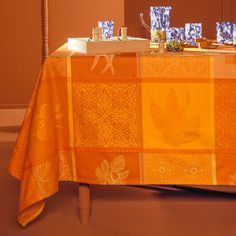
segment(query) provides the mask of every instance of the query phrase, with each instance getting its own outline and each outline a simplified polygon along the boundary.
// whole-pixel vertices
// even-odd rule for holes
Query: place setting
[[[150,34],[150,39],[129,36],[129,30],[127,26],[120,27],[116,36],[114,31],[115,25],[113,20],[99,21],[97,26],[91,29],[91,37],[77,38],[68,38],[68,49],[77,51],[85,54],[100,53],[114,53],[137,52],[144,52],[156,49],[159,53],[170,52],[178,52],[187,51],[194,52],[231,53],[235,53],[236,41],[236,23],[230,22],[215,22],[215,39],[209,39],[203,36],[203,24],[199,22],[186,22],[182,27],[171,26],[171,16],[172,6],[151,6],[149,11],[147,11],[140,13],[140,20],[142,25]],[[150,19],[150,24],[147,24],[145,20],[148,16]]]

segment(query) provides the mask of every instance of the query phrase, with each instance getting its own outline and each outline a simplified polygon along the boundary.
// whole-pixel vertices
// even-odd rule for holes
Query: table
[[[18,222],[24,226],[40,214],[45,206],[45,199],[58,191],[58,181],[71,181],[88,184],[110,184],[133,185],[159,184],[236,185],[236,55],[217,54],[190,52],[159,54],[155,51],[135,54],[99,55],[83,55],[67,50],[67,45],[64,45],[49,57],[43,65],[18,137],[9,166],[9,172],[21,182]],[[81,185],[81,190],[86,192],[87,196],[81,198],[81,210],[88,207],[86,200],[89,194],[87,185]]]

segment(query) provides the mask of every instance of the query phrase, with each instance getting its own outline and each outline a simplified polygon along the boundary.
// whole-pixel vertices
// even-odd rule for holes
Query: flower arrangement
[[[179,40],[171,40],[167,42],[166,45],[167,51],[178,52],[183,51],[183,41]]]

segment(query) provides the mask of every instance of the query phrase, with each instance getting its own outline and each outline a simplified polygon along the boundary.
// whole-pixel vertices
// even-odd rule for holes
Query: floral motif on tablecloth
[[[58,170],[53,168],[58,168],[51,162],[53,161],[47,161],[32,168],[33,177],[36,184],[41,197],[46,197],[51,194],[57,189],[58,179]]]
[[[102,184],[124,184],[126,183],[125,180],[128,176],[129,175],[129,171],[127,170],[125,170],[125,160],[124,156],[118,156],[111,162],[109,163],[105,158],[102,162],[101,165],[97,167],[95,171],[97,178],[98,182]]]
[[[76,83],[73,88],[74,99],[73,97],[74,105],[73,109],[74,113],[75,146],[80,147],[120,147],[124,148],[129,147],[138,147],[137,114],[136,84],[84,84]]]
[[[19,179],[22,179],[24,172],[25,157],[26,157],[28,142],[29,142],[30,128],[31,120],[30,113],[26,113],[24,122],[23,123],[24,128],[21,128],[20,132],[17,138],[17,141],[13,150],[13,157],[10,162],[8,169],[12,172],[14,172],[15,177]]]
[[[148,183],[152,183],[169,184],[174,182],[184,184],[212,184],[212,172],[214,171],[212,168],[212,155],[204,154],[169,154],[144,154],[143,160],[144,176],[144,182],[148,184]]]
[[[202,149],[214,149],[215,145],[214,108],[214,93],[213,86],[209,83],[162,83],[160,82],[156,83],[143,83],[142,88],[142,124],[143,144],[144,148],[159,149],[187,149],[191,150]]]
[[[204,56],[175,56],[171,57],[167,56],[142,56],[141,59],[141,78],[157,78],[161,79],[168,78],[178,78],[182,79],[187,78],[187,79],[191,78],[200,79],[206,78],[210,78],[210,57]]]
[[[59,159],[59,166],[60,180],[68,181],[72,181],[73,180],[72,165],[72,158],[71,151],[60,151],[58,155]]]
[[[187,112],[187,111],[189,105],[190,95],[187,90],[186,98],[186,102],[180,106],[176,93],[174,89],[170,88],[166,98],[165,107],[161,108],[153,103],[151,105],[151,117],[153,117],[153,121],[156,126],[161,133],[163,138],[167,144],[171,146],[178,147],[184,144],[191,142],[196,139],[200,136],[199,131],[200,133],[200,117],[196,116],[197,117],[190,117]]]
[[[221,82],[218,81],[215,86],[216,88],[216,147],[219,149],[235,149],[236,145],[236,83],[231,81],[232,82],[229,82],[221,80]]]
[[[64,116],[61,110],[61,104],[59,103],[55,103],[51,104],[47,103],[43,103],[45,104],[40,105],[38,110],[34,118],[34,123],[33,125],[36,138],[41,141],[45,141],[53,138],[53,132],[54,128],[62,128],[61,124],[60,124],[59,120]]]

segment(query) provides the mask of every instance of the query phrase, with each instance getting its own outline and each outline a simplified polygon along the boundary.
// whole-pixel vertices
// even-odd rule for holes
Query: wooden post
[[[80,220],[82,224],[89,224],[90,220],[90,185],[88,184],[79,183],[79,210]]]
[[[42,64],[48,56],[49,52],[48,41],[48,0],[41,0],[41,25],[42,43]]]

